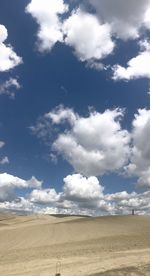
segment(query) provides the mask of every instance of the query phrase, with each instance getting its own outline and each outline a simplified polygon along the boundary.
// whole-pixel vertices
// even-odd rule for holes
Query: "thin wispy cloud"
[[[0,85],[0,95],[6,95],[12,99],[14,99],[16,94],[16,91],[20,90],[21,86],[19,83],[17,78],[10,78],[1,84]]]

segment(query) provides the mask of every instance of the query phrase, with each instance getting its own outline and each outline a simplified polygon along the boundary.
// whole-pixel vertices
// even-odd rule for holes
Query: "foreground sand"
[[[4,276],[17,275],[55,276],[56,264],[59,260],[61,263],[61,276],[82,275],[89,275],[93,276],[104,275],[145,275],[150,276],[150,217],[136,216],[118,216],[94,218],[70,217],[62,217],[62,218],[51,216],[20,216],[4,214],[0,214],[0,275]]]

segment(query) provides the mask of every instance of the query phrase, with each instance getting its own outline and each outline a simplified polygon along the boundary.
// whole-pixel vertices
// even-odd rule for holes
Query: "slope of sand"
[[[46,215],[45,216],[33,215],[22,215],[0,214],[0,275],[7,276],[12,275],[47,276],[51,276],[55,275],[57,262],[61,261],[61,276],[82,275],[89,275],[93,276],[104,275],[150,275],[150,217],[140,216],[118,216],[94,218],[76,217],[58,217]]]

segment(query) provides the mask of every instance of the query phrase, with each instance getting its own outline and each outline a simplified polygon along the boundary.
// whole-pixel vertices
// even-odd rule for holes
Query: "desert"
[[[95,217],[89,217],[54,215],[27,215],[5,214],[0,214],[0,275],[7,276],[13,275],[46,276],[53,276],[57,273],[56,266],[60,264],[60,276],[79,275],[95,276],[102,275],[150,275],[150,216],[117,216]]]

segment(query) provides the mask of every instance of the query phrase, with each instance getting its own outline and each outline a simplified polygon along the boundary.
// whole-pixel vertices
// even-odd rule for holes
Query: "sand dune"
[[[93,276],[104,275],[150,275],[150,217],[136,216],[118,216],[94,218],[78,217],[58,217],[46,215],[22,215],[0,214],[0,275],[7,276],[12,275],[51,276],[55,275],[56,267],[56,262],[61,261],[61,276],[77,275],[89,275]]]

